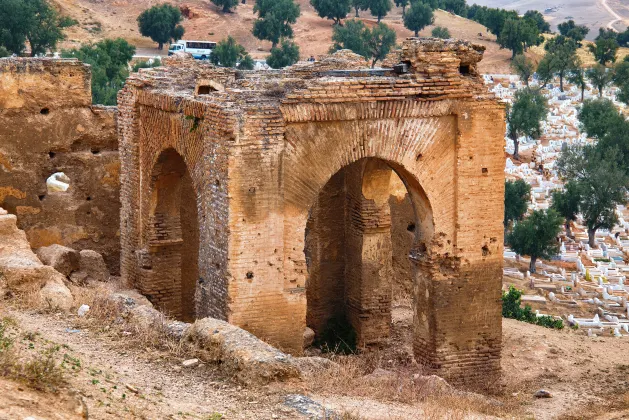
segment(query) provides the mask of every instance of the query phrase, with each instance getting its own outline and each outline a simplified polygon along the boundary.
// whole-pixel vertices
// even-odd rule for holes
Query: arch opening
[[[335,351],[345,352],[361,348],[379,347],[387,343],[391,333],[392,301],[403,302],[412,307],[413,286],[423,276],[419,267],[411,258],[426,249],[425,240],[432,235],[432,216],[428,200],[417,181],[402,168],[378,158],[363,158],[342,168],[322,188],[309,211],[305,234],[305,251],[307,272],[306,287],[306,325],[315,332],[315,345]],[[415,314],[413,324],[425,322]],[[427,330],[429,325],[421,325],[422,329]]]
[[[195,290],[199,272],[198,264],[199,250],[199,229],[197,203],[197,198],[190,173],[184,160],[174,149],[166,149],[159,156],[152,170],[149,224],[148,229],[148,249],[150,256],[150,266],[143,268],[149,272],[143,285],[144,292],[151,301],[170,315],[182,321],[193,321],[195,317]]]

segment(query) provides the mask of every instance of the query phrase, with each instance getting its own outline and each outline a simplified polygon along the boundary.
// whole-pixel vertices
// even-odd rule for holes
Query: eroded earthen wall
[[[33,248],[58,243],[78,249],[92,249],[103,254],[110,270],[116,274],[119,269],[119,170],[118,144],[115,127],[114,107],[91,106],[90,71],[88,66],[73,60],[5,58],[0,60],[0,206],[17,215],[19,228],[24,229]],[[70,179],[70,187],[67,192],[47,192],[46,179],[55,172],[64,172]]]

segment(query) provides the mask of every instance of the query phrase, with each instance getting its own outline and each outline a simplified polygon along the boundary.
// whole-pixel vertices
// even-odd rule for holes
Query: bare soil
[[[62,43],[62,48],[74,47],[86,42],[95,42],[104,38],[122,37],[137,47],[137,54],[144,56],[164,55],[167,50],[158,51],[154,42],[138,33],[136,18],[141,12],[155,4],[149,0],[116,0],[112,1],[74,0],[54,0],[63,13],[78,20],[79,25],[66,29],[67,40]],[[210,1],[196,0],[170,2],[178,6],[187,6],[193,11],[193,17],[184,21],[185,39],[211,40],[218,41],[230,35],[246,48],[254,58],[263,58],[269,53],[271,46],[269,42],[257,40],[251,32],[256,16],[253,12],[254,2],[250,0],[245,4],[239,4],[233,13],[222,13]],[[446,26],[454,37],[469,40],[485,45],[487,49],[481,68],[482,73],[509,73],[510,52],[506,50],[501,50],[495,42],[495,37],[487,32],[486,28],[477,23],[443,11],[436,11],[435,24],[420,32],[421,36],[429,36],[434,26]],[[320,18],[307,0],[295,0],[300,6],[302,13],[294,27],[295,41],[299,46],[301,57],[318,56],[327,53],[332,43],[332,21]],[[403,26],[401,8],[395,8],[382,20],[395,30],[399,41],[414,34]],[[359,16],[368,25],[375,25],[376,21],[369,13],[362,11]]]
[[[183,368],[180,363],[186,356],[175,358],[170,354],[150,348],[134,348],[126,345],[129,336],[100,331],[75,330],[76,316],[11,310],[3,311],[16,320],[23,334],[20,343],[24,350],[36,352],[55,344],[61,346],[60,353],[65,359],[67,385],[58,395],[36,392],[23,385],[0,378],[0,418],[23,418],[29,415],[39,418],[81,418],[86,410],[92,419],[136,418],[201,418],[248,419],[296,419],[305,417],[284,403],[286,395],[298,393],[306,395],[331,410],[361,419],[458,418],[621,418],[629,412],[629,363],[626,359],[629,342],[611,337],[590,338],[568,329],[557,331],[512,320],[503,321],[503,381],[498,395],[455,398],[429,395],[420,401],[411,398],[405,401],[395,389],[371,391],[355,384],[367,383],[381,372],[387,375],[394,373],[399,387],[422,369],[412,362],[411,334],[412,310],[409,302],[397,302],[393,308],[393,332],[390,346],[378,354],[360,356],[362,365],[370,365],[378,369],[361,378],[340,377],[338,381],[314,385],[307,382],[292,382],[261,387],[243,387],[224,374],[217,366],[204,364],[191,368]],[[550,392],[554,398],[537,399],[532,395],[541,388]],[[384,381],[391,388],[396,382]]]

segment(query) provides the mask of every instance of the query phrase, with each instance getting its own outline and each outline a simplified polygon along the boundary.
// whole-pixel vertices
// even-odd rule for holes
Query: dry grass
[[[34,346],[28,348],[34,351],[28,352],[19,347],[17,340],[19,335],[17,324],[12,318],[5,317],[0,322],[0,375],[19,382],[39,391],[56,392],[66,384],[63,369],[57,361],[60,346],[50,345],[39,351],[34,350]]]
[[[475,413],[500,416],[510,415],[519,411],[519,403],[512,400],[499,401],[479,394],[457,390],[451,387],[444,381],[434,376],[424,376],[420,365],[397,366],[391,370],[386,370],[387,361],[382,357],[382,353],[376,352],[362,355],[340,356],[332,356],[335,366],[325,369],[308,372],[305,381],[306,390],[329,396],[343,396],[370,399],[385,403],[401,403],[411,405],[420,405],[427,418],[436,418],[459,419]]]

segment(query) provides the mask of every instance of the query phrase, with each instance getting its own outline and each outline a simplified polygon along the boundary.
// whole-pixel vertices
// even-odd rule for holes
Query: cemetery
[[[612,230],[598,229],[595,237],[596,247],[589,247],[587,229],[580,218],[572,224],[573,239],[562,231],[560,253],[550,261],[536,261],[537,273],[532,274],[524,268],[529,259],[518,255],[506,246],[504,252],[504,288],[513,285],[523,290],[522,303],[530,305],[539,316],[548,315],[562,318],[567,325],[588,336],[609,336],[629,338],[629,288],[627,277],[629,270],[629,210],[624,206],[617,206],[616,211],[619,222]],[[574,145],[591,144],[596,141],[580,131],[577,115],[581,100],[581,91],[579,87],[568,83],[562,93],[557,84],[548,84],[541,90],[548,100],[549,111],[546,120],[542,122],[543,133],[539,140],[533,140],[523,137],[519,138],[520,161],[513,160],[514,145],[512,140],[505,137],[506,153],[505,175],[507,180],[525,180],[531,187],[529,210],[548,209],[551,203],[551,191],[564,188],[556,167],[557,160],[562,149]],[[516,75],[485,75],[484,79],[490,90],[506,103],[512,103],[516,91],[525,86]],[[602,97],[611,100],[625,117],[629,111],[624,104],[616,100],[617,87],[610,87],[602,92]],[[598,90],[588,85],[584,95],[585,100],[599,97]],[[538,86],[535,76],[530,86]]]

